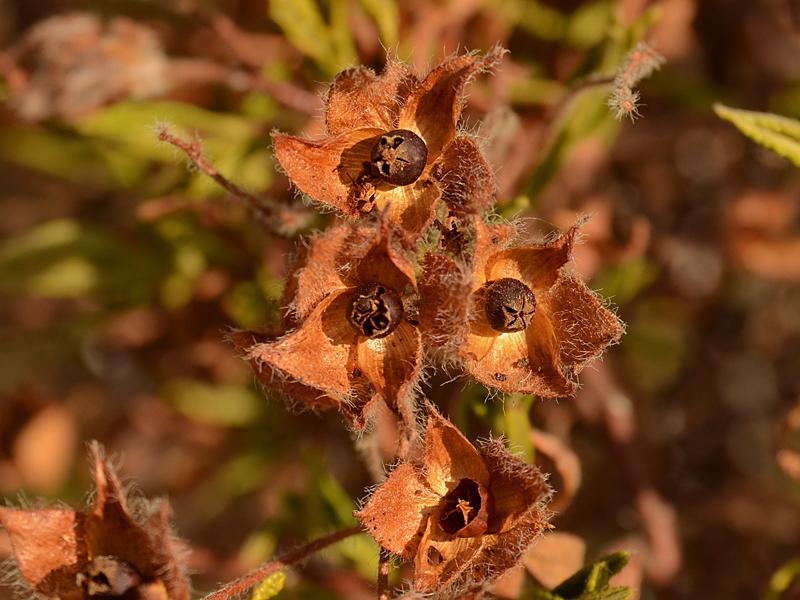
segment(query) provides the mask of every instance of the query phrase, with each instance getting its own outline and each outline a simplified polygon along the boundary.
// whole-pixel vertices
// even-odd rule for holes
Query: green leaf
[[[641,389],[654,393],[671,384],[679,376],[687,355],[687,342],[689,317],[686,308],[678,303],[662,298],[658,299],[642,299],[637,304],[633,313],[628,320],[628,327],[623,350],[624,360],[628,371]]]
[[[390,48],[395,46],[398,41],[399,19],[399,12],[396,0],[360,0],[362,7],[372,18],[376,22],[380,35],[383,46]]]
[[[87,136],[118,142],[138,157],[165,162],[174,162],[178,151],[166,143],[158,141],[154,128],[159,122],[169,124],[181,135],[189,135],[199,132],[204,135],[222,138],[229,142],[249,143],[259,132],[255,124],[237,115],[212,112],[186,103],[165,101],[143,102],[119,102],[81,119],[75,126],[78,131]]]
[[[574,148],[582,141],[590,137],[595,136],[603,141],[606,145],[610,144],[619,128],[618,124],[609,113],[607,105],[607,91],[603,89],[593,89],[580,92],[564,117],[554,128],[554,132],[545,151],[545,155],[537,166],[523,193],[533,199],[543,190],[567,159]]]
[[[495,423],[495,428],[500,430],[505,436],[511,451],[519,454],[521,459],[529,463],[533,463],[535,452],[531,438],[531,425],[528,415],[534,396],[522,394],[512,394],[506,398],[505,402],[501,404],[502,411]]]
[[[335,54],[337,62],[335,66],[337,72],[343,68],[357,62],[357,55],[347,15],[348,9],[347,0],[327,0],[330,6],[330,33],[332,42],[335,49]]]
[[[764,600],[779,600],[787,589],[791,586],[792,582],[800,577],[800,558],[796,558],[784,564],[774,573],[770,579],[767,591],[764,596]]]
[[[536,587],[531,589],[526,589],[524,594],[521,596],[522,600],[564,600],[563,598],[549,591],[539,587]]]
[[[251,596],[251,600],[268,600],[278,595],[283,589],[286,578],[286,571],[279,571],[269,576],[254,588]]]
[[[591,47],[601,42],[607,34],[608,29],[611,24],[613,15],[610,3],[604,0],[584,4],[569,17],[566,34],[566,41],[572,45],[583,48]]]
[[[558,40],[564,36],[567,25],[567,16],[555,9],[538,1],[524,0],[503,0],[497,4],[497,11],[511,24],[519,26],[538,38],[545,40]]]
[[[642,257],[633,260],[610,265],[601,270],[595,277],[592,283],[592,288],[599,292],[603,297],[612,299],[615,304],[624,305],[632,300],[659,278],[659,267],[655,262]]]
[[[632,589],[623,586],[609,587],[609,581],[612,576],[620,572],[628,562],[630,554],[626,552],[618,552],[601,558],[584,567],[552,590],[546,590],[539,587],[527,590],[523,597],[527,600],[629,600],[632,596]]]
[[[792,162],[795,166],[800,167],[800,121],[771,113],[759,112],[732,108],[716,102],[713,107],[716,114],[721,118],[732,123],[747,137]]]
[[[107,169],[103,159],[90,141],[62,132],[55,132],[39,127],[17,126],[4,126],[0,132],[0,159],[49,175],[68,181],[103,188],[111,186],[113,178]]]
[[[199,422],[229,427],[244,426],[254,423],[261,416],[263,400],[249,387],[231,384],[212,384],[196,380],[182,379],[171,379],[162,386],[160,396],[179,411],[194,420]]]
[[[58,219],[43,223],[8,239],[0,247],[0,291],[32,294],[45,297],[77,297],[91,295],[110,303],[130,305],[149,301],[162,271],[155,258],[144,249],[133,251],[131,247],[110,236],[104,231],[93,229],[70,219]]]
[[[601,591],[585,594],[580,597],[580,600],[630,600],[632,597],[632,591],[630,588],[621,586],[607,588]]]
[[[616,599],[616,596],[600,596],[595,593],[608,591],[608,583],[611,577],[621,571],[627,563],[630,557],[628,552],[621,551],[603,557],[584,567],[552,590],[553,593],[567,600],[577,599],[584,600]]]
[[[320,68],[329,75],[333,75],[346,66],[355,62],[355,52],[351,36],[346,23],[345,6],[342,0],[331,0],[331,14],[332,26],[328,26],[315,0],[271,0],[269,4],[270,17],[283,31],[290,42],[302,52],[314,60]]]

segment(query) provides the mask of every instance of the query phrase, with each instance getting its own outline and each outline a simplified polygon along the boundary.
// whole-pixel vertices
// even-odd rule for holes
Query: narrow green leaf
[[[721,118],[732,123],[747,137],[792,162],[795,166],[800,167],[800,121],[771,113],[759,112],[732,108],[716,102],[713,107],[716,114]]]
[[[290,42],[302,52],[314,60],[318,66],[330,75],[335,74],[339,69],[337,62],[337,54],[332,35],[320,11],[318,6],[314,0],[271,0],[269,4],[270,17],[283,31]]]
[[[526,0],[503,0],[497,4],[497,10],[508,23],[519,26],[540,39],[549,40],[557,40],[563,38],[567,25],[567,16],[555,9],[538,1]]]
[[[553,593],[568,600],[576,599],[599,600],[606,596],[586,596],[586,594],[592,594],[606,591],[610,578],[621,571],[631,557],[629,553],[620,551],[603,557],[584,567],[552,590]]]
[[[113,186],[113,178],[106,168],[102,157],[98,155],[96,149],[90,141],[62,132],[55,132],[41,127],[5,125],[0,134],[0,159],[62,179],[84,185],[104,188]]]
[[[77,297],[90,295],[109,303],[133,304],[148,301],[160,274],[159,266],[151,261],[152,256],[145,251],[132,251],[131,247],[100,230],[94,229],[69,219],[59,219],[43,223],[8,239],[0,247],[0,290],[4,293],[24,293],[47,297]]]
[[[500,417],[495,425],[502,431],[506,438],[512,452],[519,453],[521,458],[528,463],[532,463],[535,457],[535,451],[530,436],[531,426],[528,415],[533,399],[533,395],[517,394],[509,395],[503,404]]]
[[[251,600],[268,600],[278,595],[283,589],[286,578],[286,571],[278,571],[265,579],[252,590]]]
[[[764,596],[764,600],[779,600],[783,594],[797,578],[800,578],[800,558],[796,558],[784,564],[774,573],[770,579],[767,591]]]
[[[603,297],[612,299],[616,305],[623,305],[632,300],[649,286],[658,280],[659,268],[657,262],[644,258],[638,258],[633,260],[609,265],[600,271],[593,280],[592,288],[600,293]]]
[[[394,47],[398,41],[399,19],[399,11],[395,0],[360,0],[363,8],[375,22],[378,28],[383,45],[388,48]]]
[[[173,379],[166,382],[161,389],[161,397],[178,410],[195,421],[216,425],[233,427],[250,425],[256,421],[262,412],[262,399],[249,387],[232,384],[212,384],[198,380],[182,379]]]
[[[353,38],[347,14],[348,10],[347,0],[327,0],[330,4],[330,33],[333,46],[335,50],[335,57],[336,61],[334,67],[336,72],[357,62],[357,55]]]
[[[607,91],[603,89],[589,89],[578,93],[573,104],[560,122],[556,125],[543,157],[534,171],[523,192],[533,200],[544,189],[561,167],[577,144],[590,137],[595,136],[607,145],[611,143],[619,127],[607,108]]]
[[[581,596],[579,600],[630,600],[632,597],[632,592],[631,588],[619,586],[620,587],[611,587],[600,591],[588,593]]]
[[[610,3],[606,0],[594,1],[581,6],[569,17],[566,29],[566,41],[573,46],[584,48],[588,48],[600,43],[605,37],[612,22],[613,15]]]
[[[75,128],[84,135],[118,143],[128,152],[140,158],[173,163],[180,152],[167,144],[158,141],[153,128],[159,122],[167,123],[182,135],[190,135],[198,132],[205,136],[224,139],[226,143],[237,142],[243,145],[251,143],[257,133],[257,125],[237,115],[217,113],[184,103],[167,101],[149,102],[121,102],[85,117],[76,123]]]

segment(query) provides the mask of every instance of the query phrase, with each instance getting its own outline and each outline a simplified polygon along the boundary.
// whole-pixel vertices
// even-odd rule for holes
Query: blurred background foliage
[[[647,598],[795,598],[800,590],[792,580],[800,545],[800,172],[788,162],[750,142],[712,112],[713,102],[800,118],[800,10],[794,0],[405,0],[0,0],[0,493],[13,500],[19,492],[80,504],[88,485],[81,441],[97,438],[125,459],[123,471],[148,495],[169,494],[179,532],[191,542],[195,588],[203,592],[264,560],[276,550],[355,522],[350,514],[373,481],[362,453],[334,415],[293,414],[280,399],[257,389],[247,366],[224,340],[230,328],[268,328],[278,322],[287,260],[299,243],[296,235],[275,235],[153,133],[163,123],[186,139],[201,139],[207,156],[223,175],[274,204],[304,210],[270,153],[270,130],[320,135],[325,84],[342,68],[361,63],[380,69],[390,51],[423,72],[449,53],[501,44],[511,51],[496,75],[474,82],[463,126],[477,135],[496,170],[500,215],[526,220],[532,232],[548,233],[590,213],[575,266],[628,322],[628,334],[598,368],[586,373],[579,398],[555,403],[520,396],[498,399],[479,386],[438,373],[427,393],[471,437],[505,434],[515,449],[553,473],[557,504],[556,530],[578,536],[578,560],[553,537],[551,563],[576,564],[621,548],[634,554],[616,579]],[[366,537],[357,535],[289,573],[278,598],[372,598],[378,548]],[[607,108],[608,87],[584,85],[593,78],[611,77],[629,49],[642,39],[650,42],[669,62],[642,86],[643,119],[635,123],[615,121]],[[519,571],[497,588],[498,597],[535,597]],[[528,576],[549,588],[547,572],[535,556],[526,562]],[[332,215],[317,215],[296,233],[305,234],[331,223]],[[0,557],[11,553],[7,540],[0,536]]]

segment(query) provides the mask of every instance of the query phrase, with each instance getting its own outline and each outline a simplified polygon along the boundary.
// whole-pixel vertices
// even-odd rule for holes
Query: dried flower
[[[448,421],[433,410],[429,416],[423,442],[413,449],[408,460],[397,467],[356,515],[380,545],[405,559],[414,561],[413,585],[419,592],[437,592],[442,597],[451,598],[467,587],[488,583],[516,564],[530,544],[547,526],[548,512],[545,507],[551,491],[540,471],[508,453],[500,440],[485,441],[477,449]]]
[[[169,507],[165,501],[146,507],[141,520],[132,516],[118,478],[104,457],[98,442],[89,445],[96,488],[92,505],[85,513],[63,508],[29,510],[0,507],[0,523],[9,534],[20,574],[38,595],[66,600],[79,600],[90,597],[122,596],[152,600],[189,600],[189,582],[182,565],[183,545],[172,534],[168,523]]]
[[[413,264],[394,248],[392,227],[385,218],[379,228],[351,225],[333,227],[313,240],[302,256],[287,286],[287,299],[290,311],[286,322],[292,330],[281,337],[257,341],[253,335],[237,335],[234,340],[252,363],[263,385],[283,392],[311,409],[339,408],[359,427],[363,426],[370,398],[382,397],[394,412],[405,416],[410,424],[407,402],[421,369],[421,340],[412,313],[416,283]]]
[[[625,328],[616,315],[606,308],[581,280],[567,270],[578,228],[574,227],[565,234],[551,242],[526,246],[509,246],[516,233],[510,226],[485,224],[476,220],[473,258],[467,267],[442,254],[428,255],[425,264],[425,275],[420,285],[423,296],[420,319],[428,336],[435,340],[450,337],[452,345],[468,372],[485,385],[507,392],[522,392],[551,397],[572,395],[577,387],[576,376],[587,363],[600,356],[606,347],[621,337]]]
[[[309,196],[354,218],[389,206],[389,217],[415,238],[431,223],[437,203],[442,197],[455,212],[480,212],[493,201],[494,181],[490,168],[474,141],[468,136],[457,132],[466,83],[476,74],[491,67],[501,59],[503,51],[497,47],[486,55],[470,54],[451,57],[435,68],[420,82],[402,63],[390,60],[380,76],[364,66],[344,70],[336,77],[327,94],[325,119],[329,137],[317,141],[281,134],[273,134],[275,155],[294,184]]]
[[[79,117],[112,101],[128,98],[142,99],[160,95],[169,89],[169,63],[157,37],[153,31],[127,18],[117,17],[105,22],[93,15],[82,12],[51,17],[42,21],[30,30],[11,54],[16,64],[8,77],[11,95],[10,104],[27,120],[39,120],[56,116],[67,120]]]

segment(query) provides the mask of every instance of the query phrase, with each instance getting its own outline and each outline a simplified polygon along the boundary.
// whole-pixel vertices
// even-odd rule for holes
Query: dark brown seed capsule
[[[372,339],[382,338],[393,332],[399,324],[404,315],[404,311],[401,298],[397,292],[390,288],[377,283],[368,283],[357,288],[353,295],[348,312],[348,319],[350,324],[359,334]]]
[[[490,326],[497,331],[504,332],[511,332],[524,330],[532,321],[536,307],[536,299],[532,291],[524,284],[518,280],[511,278],[502,278],[491,282],[487,284],[485,296],[485,311]]]
[[[411,131],[403,129],[396,129],[383,134],[374,145],[371,152],[371,164],[373,175],[391,184],[398,185],[407,185],[417,180],[424,170],[428,154],[426,144],[418,135]]]
[[[76,575],[76,583],[83,588],[85,597],[102,597],[107,598],[121,596],[129,596],[131,590],[140,584],[142,580],[140,575],[132,565],[114,556],[96,556],[87,566],[85,571]]]

